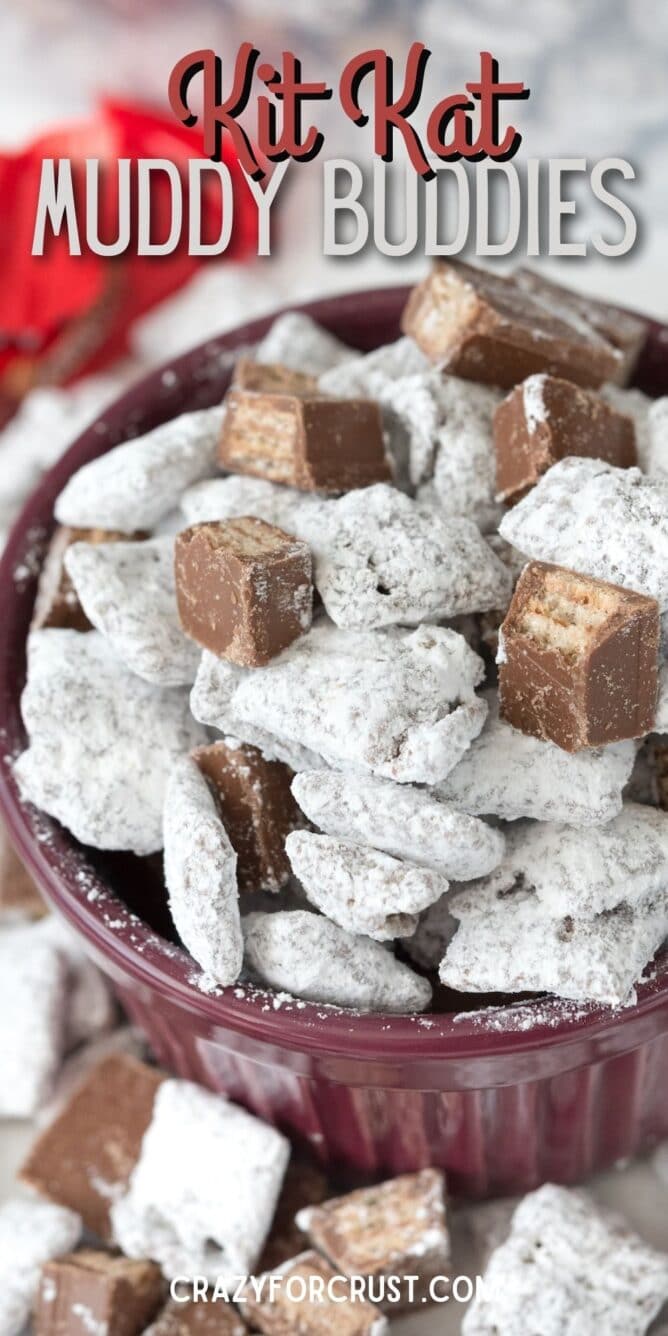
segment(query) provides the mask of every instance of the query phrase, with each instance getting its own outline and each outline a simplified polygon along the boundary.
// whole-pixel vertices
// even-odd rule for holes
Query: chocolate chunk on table
[[[164,1283],[159,1267],[149,1260],[133,1260],[103,1252],[85,1249],[47,1264],[43,1270],[35,1310],[34,1328],[35,1336],[139,1336],[154,1316],[164,1298]]]
[[[331,1297],[327,1287],[336,1280],[337,1274],[323,1257],[312,1251],[306,1251],[291,1259],[268,1275],[280,1278],[273,1294],[266,1284],[261,1297],[257,1298],[251,1289],[246,1289],[244,1309],[255,1329],[269,1336],[294,1336],[300,1332],[305,1336],[386,1336],[389,1327],[380,1310],[374,1305],[357,1297],[347,1297],[347,1280],[343,1277],[335,1283]]]
[[[542,303],[520,288],[515,281],[456,261],[438,261],[428,278],[416,287],[410,295],[402,319],[402,330],[413,337],[426,355],[460,377],[509,389],[534,373],[546,372],[569,379],[580,385],[596,387],[616,374],[618,359],[616,351],[590,328],[554,315]]]
[[[219,1298],[213,1301],[209,1295],[208,1300],[187,1301],[175,1300],[168,1302],[147,1331],[145,1336],[245,1336],[247,1328],[240,1315],[231,1303]]]
[[[256,1269],[258,1273],[273,1270],[296,1255],[304,1245],[304,1234],[296,1222],[297,1213],[307,1208],[319,1205],[327,1198],[328,1184],[325,1175],[317,1166],[307,1159],[293,1154],[286,1173],[271,1229],[261,1257]]]
[[[21,1180],[47,1198],[80,1214],[89,1230],[104,1240],[111,1237],[110,1211],[114,1198],[125,1188],[139,1156],[142,1140],[151,1120],[156,1092],[164,1077],[162,1073],[127,1055],[118,1054],[108,1057],[93,1068],[65,1105],[34,1143],[20,1172]]]
[[[658,685],[659,615],[656,599],[555,566],[537,562],[529,564],[521,575],[501,631],[499,651],[499,691],[502,717],[522,732],[551,741],[570,752],[643,736],[651,731],[655,716]]]
[[[648,321],[633,312],[617,308],[595,297],[576,292],[546,278],[535,270],[522,266],[514,271],[513,277],[522,289],[537,298],[557,316],[583,322],[609,343],[617,351],[618,361],[616,372],[611,378],[617,383],[624,385],[630,381],[648,334]]]
[[[591,457],[604,460],[618,467],[631,467],[637,463],[635,428],[632,419],[617,411],[597,395],[563,379],[545,374],[538,374],[528,378],[508,395],[495,410],[493,427],[496,458],[497,495],[505,501],[519,500],[555,462],[567,456]]]
[[[244,517],[195,525],[177,535],[175,547],[176,590],[180,619],[184,632],[214,654],[244,667],[263,666],[310,628],[313,596],[311,551],[306,544],[257,518]]]
[[[232,380],[232,389],[253,392],[286,394],[294,396],[313,396],[318,394],[318,382],[316,377],[277,363],[261,363],[249,358],[242,358],[236,363]]]
[[[276,393],[231,389],[225,399],[226,411],[221,434],[218,459],[222,467],[233,472],[249,474],[304,490],[337,493],[393,479],[384,448],[382,422],[379,405],[370,399],[341,399],[318,394]]]
[[[15,852],[2,823],[0,821],[0,921],[17,921],[42,918],[48,911],[34,881]]]
[[[223,740],[196,749],[193,753],[195,761],[214,789],[223,823],[237,856],[237,876],[240,892],[263,890],[279,891],[290,877],[290,864],[284,847],[286,835],[304,824],[300,810],[291,792],[292,770],[282,762],[266,760],[257,748],[244,744],[234,747]]]
[[[406,1307],[428,1294],[430,1281],[436,1276],[448,1275],[450,1260],[450,1243],[446,1220],[444,1174],[434,1169],[427,1169],[416,1173],[403,1175],[375,1186],[360,1189],[299,1212],[297,1223],[308,1235],[310,1242],[324,1254],[338,1271],[350,1276],[363,1276],[377,1282],[386,1282],[389,1277],[416,1276],[412,1293],[406,1285],[396,1287],[386,1284],[386,1298],[377,1300],[385,1311]]]
[[[64,554],[70,546],[78,542],[86,542],[95,545],[110,542],[140,540],[147,536],[143,533],[126,534],[113,530],[78,528],[63,525],[57,528],[51,540],[40,576],[31,629],[61,628],[85,632],[91,630],[91,624],[80,603],[74,586],[64,566]]]

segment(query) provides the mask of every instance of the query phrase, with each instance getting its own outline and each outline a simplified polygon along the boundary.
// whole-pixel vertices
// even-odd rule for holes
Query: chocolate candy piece
[[[260,889],[278,891],[290,878],[290,865],[284,846],[286,836],[304,823],[299,808],[291,792],[292,770],[280,761],[268,761],[257,748],[244,744],[234,747],[223,741],[195,749],[193,756],[200,769],[212,785],[229,839],[237,855],[237,878],[240,891],[252,892]]]
[[[146,1336],[245,1336],[247,1328],[233,1305],[217,1297],[215,1302],[173,1300],[167,1303],[154,1322],[146,1332]]]
[[[419,1172],[401,1176],[376,1186],[361,1189],[300,1212],[296,1222],[307,1233],[312,1244],[326,1255],[336,1269],[349,1276],[363,1276],[377,1282],[389,1277],[416,1276],[414,1296],[418,1300],[428,1292],[429,1281],[438,1275],[446,1275],[451,1257],[444,1198],[445,1186],[443,1174],[433,1168]],[[404,1307],[411,1299],[405,1286],[395,1295],[388,1286],[384,1297],[376,1299],[385,1310]]]
[[[380,409],[376,401],[361,399],[339,399],[318,394],[272,393],[232,389],[225,398],[226,411],[220,440],[219,463],[229,471],[254,475],[275,482],[288,484],[305,491],[342,492],[381,481],[391,481],[391,473],[384,449]]]
[[[273,1289],[266,1284],[259,1299],[251,1286],[244,1293],[244,1310],[250,1317],[253,1327],[268,1336],[294,1336],[298,1332],[314,1336],[386,1336],[388,1326],[379,1309],[358,1296],[346,1298],[346,1280],[336,1283],[330,1296],[328,1288],[338,1275],[323,1257],[312,1251],[306,1251],[288,1261],[270,1274],[280,1279]]]
[[[241,358],[236,364],[232,381],[232,388],[236,390],[269,393],[286,394],[296,396],[317,394],[318,382],[316,377],[277,363],[260,363],[249,358]]]
[[[402,327],[434,362],[442,362],[450,372],[467,379],[510,388],[528,376],[541,371],[563,376],[581,385],[595,387],[615,375],[618,360],[614,350],[591,330],[555,315],[511,280],[459,262],[439,261],[428,278],[411,292],[403,315]]]
[[[505,501],[515,501],[525,494],[554,463],[567,456],[591,457],[604,460],[617,467],[626,468],[637,464],[635,429],[632,419],[618,412],[599,397],[565,380],[545,374],[531,376],[509,394],[497,408],[494,417],[494,442],[496,454],[496,479],[498,496]]]
[[[32,624],[32,629],[61,628],[83,632],[91,630],[91,624],[82,607],[71,579],[64,566],[65,551],[76,542],[85,542],[95,545],[111,542],[139,540],[147,535],[140,533],[130,535],[100,528],[76,528],[64,525],[57,528],[50,543],[40,577]]]
[[[110,1209],[114,1198],[126,1185],[138,1158],[144,1134],[151,1120],[156,1092],[164,1079],[163,1074],[125,1054],[117,1054],[99,1063],[87,1076],[52,1122],[36,1140],[21,1170],[21,1180],[49,1199],[78,1212],[89,1230],[105,1240],[111,1238]]]
[[[658,676],[659,610],[655,599],[545,563],[530,563],[522,573],[501,631],[499,685],[502,717],[522,732],[551,741],[568,752],[642,736],[652,730],[656,709]]]
[[[256,1269],[259,1274],[272,1270],[296,1255],[304,1245],[304,1236],[295,1219],[297,1213],[309,1207],[316,1206],[325,1200],[328,1192],[327,1178],[317,1166],[304,1158],[293,1155],[287,1170],[268,1240]]]
[[[216,655],[244,667],[264,666],[310,627],[312,612],[312,562],[308,545],[257,518],[245,517],[196,525],[177,535],[175,546],[176,589],[180,620],[186,634]]]
[[[35,1312],[34,1330],[37,1336],[116,1336],[138,1336],[157,1311],[163,1298],[164,1286],[159,1268],[151,1261],[135,1261],[103,1252],[85,1249],[47,1264],[43,1270]]]
[[[592,329],[616,350],[618,357],[617,369],[612,379],[618,384],[627,385],[631,378],[648,333],[648,321],[628,310],[621,310],[592,296],[575,292],[546,278],[534,270],[527,267],[521,267],[514,271],[513,277],[522,289],[538,299],[556,316],[581,322]]]
[[[3,826],[0,822],[0,922],[42,918],[47,912],[46,907],[32,878],[15,852]]]

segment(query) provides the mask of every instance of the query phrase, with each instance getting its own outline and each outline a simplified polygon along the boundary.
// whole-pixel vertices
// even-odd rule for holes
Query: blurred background
[[[287,46],[302,58],[305,76],[336,82],[346,59],[367,47],[384,46],[397,60],[397,85],[410,41],[420,39],[433,50],[422,106],[426,107],[477,75],[481,48],[499,58],[502,79],[525,81],[532,97],[515,108],[513,118],[523,134],[522,156],[624,157],[638,174],[630,198],[642,221],[639,242],[624,259],[548,262],[567,282],[668,319],[668,6],[664,0],[377,0],[187,0],[0,0],[0,265],[0,539],[22,499],[48,465],[100,409],[139,373],[214,333],[283,304],[346,288],[412,280],[426,269],[424,255],[388,260],[369,248],[353,259],[324,258],[321,249],[321,161],[290,169],[282,190],[272,257],[253,259],[253,219],[240,217],[229,253],[220,260],[190,261],[185,257],[125,265],[112,261],[42,264],[29,258],[39,169],[42,156],[164,156],[180,160],[191,152],[166,104],[167,80],[175,60],[197,47],[214,47],[229,70],[240,41],[252,40],[271,61]],[[335,101],[318,104],[318,122],[326,136],[325,154],[370,162],[371,145],[364,133],[346,121]]]

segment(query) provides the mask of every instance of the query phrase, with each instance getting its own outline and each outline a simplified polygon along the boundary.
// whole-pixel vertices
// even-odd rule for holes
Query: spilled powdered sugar
[[[72,544],[65,553],[65,567],[72,580],[80,602],[90,622],[105,638],[126,666],[145,680],[166,687],[190,684],[194,681],[201,652],[183,633],[178,615],[174,569],[174,539],[166,536],[142,542],[90,544],[85,542]]]
[[[171,913],[180,937],[198,964],[219,984],[228,985],[236,981],[241,971],[243,952],[236,870],[237,859],[206,780],[193,759],[184,756],[175,765],[168,779],[164,811],[164,866]]]
[[[393,624],[413,625],[442,620],[462,614],[507,606],[511,592],[510,574],[482,538],[474,522],[463,518],[443,518],[438,509],[420,505],[385,483],[350,492],[338,500],[327,502],[297,514],[298,533],[310,544],[315,560],[315,582],[327,612],[336,625],[346,629],[367,630]]]
[[[164,423],[145,435],[120,445],[85,465],[71,477],[56,502],[55,513],[60,523],[87,528],[100,528],[128,533],[151,528],[176,506],[185,487],[215,472],[216,449],[224,414],[222,405],[182,415]]]
[[[401,861],[385,853],[326,835],[297,830],[287,836],[286,849],[294,873],[304,888],[310,901],[333,921],[349,932],[365,934],[379,942],[409,936],[417,927],[417,915],[448,889],[448,883],[442,874]]]
[[[381,632],[343,632],[326,621],[320,623],[266,667],[245,671],[205,653],[191,697],[192,712],[200,721],[260,747],[268,756],[284,760],[297,769],[314,768],[318,757],[337,768],[371,772],[402,782],[437,783],[455,766],[483,725],[488,707],[474,692],[484,673],[483,664],[460,635],[444,627],[421,627],[410,633],[393,629]]]
[[[500,524],[501,535],[531,559],[553,562],[658,599],[661,609],[668,609],[668,481],[652,480],[635,468],[619,469],[595,459],[567,458],[552,466],[525,498],[507,513]]]
[[[144,1136],[140,1156],[132,1174],[126,1195],[113,1204],[111,1214],[115,1240],[128,1257],[156,1259],[168,1279],[175,1275],[206,1276],[212,1282],[252,1274],[270,1227],[290,1154],[289,1142],[276,1130],[225,1099],[187,1081],[167,1079],[157,1089],[151,1124]]]
[[[319,769],[297,774],[292,783],[292,793],[309,820],[330,835],[369,846],[421,866],[432,868],[446,877],[461,881],[486,875],[500,862],[504,848],[504,836],[477,818],[457,811],[435,797],[431,792],[372,777]]]
[[[31,633],[28,645],[28,680],[22,696],[22,714],[31,744],[15,763],[15,772],[23,797],[58,819],[82,842],[97,848],[131,850],[139,854],[153,853],[162,847],[162,809],[167,775],[175,758],[207,737],[189,714],[187,691],[154,688],[125,670],[99,633],[49,629]]]
[[[360,1012],[385,1012],[399,1014],[421,1011],[428,1007],[431,999],[431,988],[428,982],[398,960],[386,947],[366,937],[349,933],[325,917],[303,911],[277,912],[272,914],[251,913],[243,921],[247,967],[265,984],[309,1001],[328,1003],[354,1008]]]
[[[554,744],[522,733],[500,718],[496,693],[485,693],[489,704],[488,720],[483,730],[459,764],[438,788],[438,796],[472,814],[499,816],[511,821],[525,816],[544,821],[562,821],[575,826],[598,826],[610,821],[622,809],[622,790],[632,771],[635,753],[632,741],[574,753],[565,752]]]

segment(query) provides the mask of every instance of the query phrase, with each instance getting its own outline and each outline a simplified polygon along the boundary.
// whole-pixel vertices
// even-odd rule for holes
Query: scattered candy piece
[[[553,464],[567,456],[598,458],[623,469],[637,464],[634,424],[632,420],[617,411],[598,396],[562,379],[544,374],[529,377],[512,391],[497,408],[494,417],[494,442],[496,454],[496,483],[498,496],[505,501],[515,501],[525,494]]]
[[[298,1330],[310,1336],[367,1336],[386,1336],[388,1325],[380,1310],[363,1298],[346,1298],[345,1287],[331,1285],[337,1274],[323,1257],[316,1252],[306,1251],[279,1266],[272,1274],[280,1283],[268,1287],[258,1296],[250,1286],[246,1291],[244,1308],[256,1329],[268,1336],[285,1336]]]
[[[170,1300],[154,1322],[146,1330],[145,1336],[245,1336],[247,1327],[232,1304],[218,1298],[214,1303],[196,1301]]]
[[[499,635],[499,698],[502,717],[520,731],[551,741],[570,752],[640,737],[653,730],[657,707],[659,636],[659,609],[656,599],[546,563],[532,562],[523,569]]]
[[[482,1284],[463,1320],[463,1336],[526,1336],[530,1332],[540,1332],[542,1336],[563,1336],[564,1332],[583,1333],[605,1332],[606,1336],[643,1336],[668,1296],[668,1257],[649,1246],[617,1216],[599,1210],[585,1194],[549,1184],[526,1196],[516,1209],[509,1238],[494,1251],[487,1266]]]
[[[164,812],[164,866],[171,913],[180,937],[198,964],[221,985],[235,983],[241,971],[243,952],[236,871],[237,857],[222,821],[211,789],[194,759],[183,757],[174,766],[168,779]]]
[[[299,805],[310,821],[331,836],[365,845],[421,866],[431,868],[454,880],[462,881],[485,875],[495,867],[503,856],[504,836],[478,819],[457,811],[436,799],[430,792],[367,776],[363,777],[321,769],[295,775],[291,788]]]
[[[165,687],[191,684],[195,677],[199,658],[197,649],[182,631],[178,615],[174,569],[174,540],[166,536],[139,543],[118,542],[96,546],[78,542],[68,548],[65,560],[66,569],[90,623],[103,635],[125,666],[147,681]]]
[[[637,469],[618,469],[598,460],[567,458],[552,466],[527,496],[502,518],[500,534],[532,560],[551,562],[657,599],[662,610],[668,608],[668,483],[647,478]]]
[[[245,668],[264,665],[310,628],[313,599],[311,554],[306,544],[257,518],[246,517],[196,525],[178,534],[175,547],[176,590],[181,624],[187,635],[213,653]]]
[[[40,1133],[20,1171],[20,1179],[45,1197],[78,1212],[88,1230],[104,1240],[110,1239],[110,1211],[113,1201],[123,1193],[138,1158],[144,1134],[151,1120],[156,1093],[164,1078],[163,1074],[126,1054],[113,1054],[94,1067],[57,1112],[53,1122]]]
[[[42,1271],[34,1317],[35,1336],[139,1336],[156,1313],[163,1298],[164,1285],[159,1268],[149,1260],[136,1261],[89,1249],[84,1249],[48,1263]]]
[[[31,745],[16,761],[14,769],[23,797],[61,821],[82,843],[105,849],[128,849],[142,855],[162,848],[162,811],[167,773],[178,756],[204,740],[203,730],[196,725],[189,711],[186,691],[154,688],[124,669],[97,631],[83,636],[67,629],[31,632],[28,645],[28,676],[20,704]]]
[[[423,1011],[431,1001],[431,988],[428,982],[399,961],[382,945],[367,938],[350,934],[326,918],[305,911],[277,912],[270,914],[250,913],[243,921],[247,965],[265,983],[277,989],[308,1000],[348,1007],[364,1012],[374,1011],[396,1013]]]
[[[127,1193],[112,1205],[113,1235],[128,1257],[151,1257],[160,1264],[165,1275],[207,1276],[212,1282],[251,1274],[261,1252],[272,1221],[290,1154],[289,1144],[278,1131],[225,1100],[189,1082],[168,1079],[158,1089],[151,1123],[142,1142],[140,1156],[131,1176]]]
[[[81,1231],[81,1220],[72,1212],[44,1202],[18,1199],[4,1202],[0,1207],[0,1336],[20,1336],[29,1320],[39,1285],[41,1269],[45,1263],[68,1252],[77,1245]]]
[[[137,530],[151,529],[177,504],[184,488],[215,472],[216,447],[225,411],[221,406],[184,414],[164,423],[145,435],[126,442],[86,464],[71,477],[55,503],[56,518],[63,524],[79,527],[113,529],[129,535]]]

